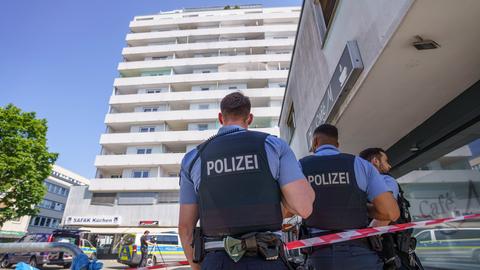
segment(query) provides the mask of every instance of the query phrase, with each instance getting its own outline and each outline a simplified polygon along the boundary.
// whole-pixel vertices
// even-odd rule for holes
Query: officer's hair
[[[220,106],[221,112],[224,118],[230,119],[233,118],[242,118],[246,119],[250,113],[251,109],[251,104],[250,99],[246,96],[239,92],[235,92],[225,96],[222,100]]]
[[[328,124],[322,124],[315,129],[313,135],[315,137],[321,135],[333,139],[338,140],[338,130],[334,125]]]
[[[384,149],[380,148],[367,148],[359,153],[359,156],[364,159],[371,162],[373,158],[378,157],[376,158],[380,158],[381,154],[382,153],[386,153]]]
[[[147,230],[143,232],[145,233],[144,234],[150,233],[151,232]]]

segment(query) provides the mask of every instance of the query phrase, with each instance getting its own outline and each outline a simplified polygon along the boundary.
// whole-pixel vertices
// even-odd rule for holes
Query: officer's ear
[[[221,125],[225,124],[224,123],[224,119],[223,116],[221,112],[219,112],[218,115],[218,119]]]
[[[250,113],[247,119],[247,125],[251,125],[253,121],[253,114]]]

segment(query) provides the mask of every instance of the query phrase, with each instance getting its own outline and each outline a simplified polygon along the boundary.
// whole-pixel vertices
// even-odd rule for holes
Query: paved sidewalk
[[[103,269],[107,269],[118,270],[130,268],[127,266],[119,263],[115,260],[98,260],[104,264]],[[188,270],[191,268],[189,267],[183,266],[181,267],[174,267],[162,268],[158,268],[156,269],[163,270]],[[49,270],[58,270],[63,269],[63,267],[57,266],[47,266],[42,269]],[[14,269],[14,265],[11,269],[9,270]],[[5,269],[1,268],[0,269],[4,270]]]

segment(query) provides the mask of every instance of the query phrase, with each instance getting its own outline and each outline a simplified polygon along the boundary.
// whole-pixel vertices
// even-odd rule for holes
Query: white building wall
[[[117,66],[122,77],[114,79],[115,90],[110,100],[111,112],[105,116],[107,131],[101,138],[102,153],[96,157],[97,176],[90,189],[77,189],[74,197],[83,203],[68,205],[67,212],[71,215],[122,215],[121,226],[137,226],[140,220],[160,220],[160,226],[173,227],[177,225],[178,204],[155,203],[151,205],[125,205],[103,206],[92,204],[91,198],[95,193],[112,192],[118,197],[124,192],[138,192],[136,196],[141,196],[142,192],[178,191],[178,174],[183,155],[215,133],[220,126],[217,119],[220,101],[228,93],[240,91],[251,97],[253,113],[259,121],[258,130],[278,135],[277,124],[288,70],[267,70],[268,64],[288,66],[300,11],[298,7],[278,8],[260,8],[256,7],[236,10],[199,10],[135,17],[130,24],[131,31],[126,38],[128,46],[122,52],[125,61]],[[152,149],[150,154],[136,154],[139,149]],[[144,112],[146,108],[157,108],[155,112]]]

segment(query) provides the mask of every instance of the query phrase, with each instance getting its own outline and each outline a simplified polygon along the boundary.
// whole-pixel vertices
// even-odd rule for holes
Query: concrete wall
[[[364,70],[360,76],[359,81],[366,76],[385,46],[414,0],[399,0],[395,1],[373,0],[366,1],[350,0],[339,1],[332,23],[323,46],[320,38],[313,0],[305,0],[298,33],[285,97],[283,105],[280,123],[280,131],[284,140],[287,127],[286,122],[292,103],[295,111],[295,121],[296,127],[290,144],[299,158],[308,154],[306,134],[318,106],[323,97],[332,75],[348,40],[357,40],[364,66]]]
[[[68,199],[67,206],[65,210],[64,217],[73,216],[121,216],[120,227],[138,226],[140,220],[159,220],[159,227],[176,227],[178,224],[179,203],[159,204],[154,204],[147,207],[144,205],[120,205],[116,204],[111,206],[103,205],[91,205],[92,192],[90,192],[86,186],[77,186],[70,189],[70,195]]]

